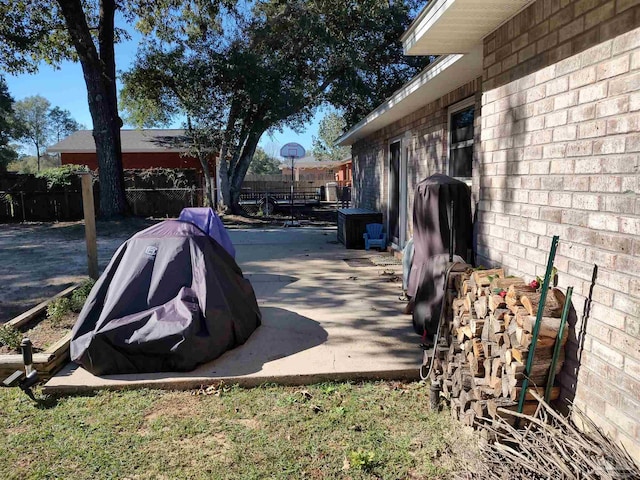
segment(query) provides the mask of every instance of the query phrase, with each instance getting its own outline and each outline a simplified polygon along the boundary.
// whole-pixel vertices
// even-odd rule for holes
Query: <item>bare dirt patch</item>
[[[197,397],[193,396],[186,396],[182,393],[176,392],[164,395],[154,404],[153,409],[148,412],[144,418],[149,423],[161,417],[176,418],[190,418],[200,409],[201,403]]]
[[[236,420],[237,423],[243,426],[248,429],[253,430],[257,430],[261,428],[262,428],[262,423],[259,421],[253,418],[248,418],[250,419],[240,419]]]
[[[38,352],[43,351],[61,339],[71,331],[77,319],[77,314],[68,314],[59,320],[54,320],[50,318],[46,318],[40,321],[29,328],[21,330],[24,336],[30,339],[34,347],[34,352]],[[0,354],[15,354],[20,353],[19,349],[14,349],[5,345],[0,345]]]
[[[0,324],[7,321],[86,277],[87,273],[86,251],[83,222],[74,222],[9,224],[0,224],[0,286]],[[126,220],[107,222],[97,222],[98,248],[99,265],[102,270],[121,243],[136,232],[153,224],[155,220],[134,218]]]

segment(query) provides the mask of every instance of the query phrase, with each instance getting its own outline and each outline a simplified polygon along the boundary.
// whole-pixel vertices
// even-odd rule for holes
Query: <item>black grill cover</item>
[[[466,260],[472,245],[471,200],[469,187],[463,182],[442,174],[435,174],[423,180],[417,184],[414,197],[413,212],[413,226],[414,254],[408,286],[408,296],[415,296],[419,283],[423,276],[423,271],[432,257],[442,254],[449,253],[449,238],[450,232],[448,216],[451,201],[454,201],[455,214],[454,245],[454,254]]]
[[[444,294],[444,277],[449,258],[450,222],[451,201],[454,201],[454,261],[462,263],[468,258],[468,252],[472,247],[471,197],[469,187],[463,182],[442,174],[435,174],[418,183],[414,197],[413,218],[414,255],[408,285],[408,295],[414,298],[413,324],[416,332],[421,334],[425,328],[429,334],[435,333]]]
[[[158,224],[136,234],[119,248],[92,290],[72,331],[71,358],[95,375],[192,370],[198,365],[216,358],[226,351],[244,343],[262,321],[253,289],[231,255],[218,243],[192,223],[170,220]]]

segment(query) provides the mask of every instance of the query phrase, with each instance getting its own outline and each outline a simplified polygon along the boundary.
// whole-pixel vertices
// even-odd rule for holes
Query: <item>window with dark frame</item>
[[[466,178],[472,178],[472,173],[474,134],[474,120],[475,108],[473,105],[451,113],[450,118],[450,136],[449,159],[449,175],[453,177]]]

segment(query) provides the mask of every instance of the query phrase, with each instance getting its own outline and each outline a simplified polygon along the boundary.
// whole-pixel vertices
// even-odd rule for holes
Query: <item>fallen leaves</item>
[[[192,391],[191,394],[195,396],[202,395],[210,396],[211,395],[219,397],[223,394],[231,391],[231,387],[223,383],[225,382],[221,382],[207,386],[203,385],[197,390]]]

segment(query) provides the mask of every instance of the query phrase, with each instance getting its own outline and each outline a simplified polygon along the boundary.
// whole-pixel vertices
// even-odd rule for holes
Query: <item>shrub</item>
[[[15,350],[19,349],[21,343],[22,337],[22,333],[14,327],[9,325],[0,326],[0,345],[4,345],[10,348]]]
[[[78,289],[75,290],[71,296],[71,303],[70,307],[73,312],[77,313],[81,311],[87,298],[91,291],[95,283],[96,280],[90,279],[83,282]]]
[[[61,321],[67,313],[68,314],[71,310],[71,300],[68,298],[58,298],[48,305],[47,310],[47,317],[51,319],[55,323]]]
[[[44,170],[36,174],[36,177],[46,179],[47,183],[47,188],[61,187],[70,186],[73,178],[76,178],[79,171],[88,172],[89,170],[87,166],[70,164],[58,167],[50,168]]]

